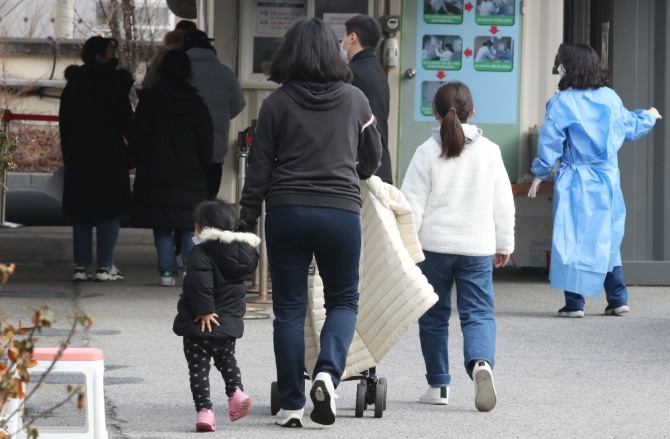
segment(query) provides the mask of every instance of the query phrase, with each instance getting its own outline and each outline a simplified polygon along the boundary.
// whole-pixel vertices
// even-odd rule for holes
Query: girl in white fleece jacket
[[[510,181],[503,163],[499,146],[482,136],[481,130],[466,122],[475,115],[471,92],[465,84],[454,81],[441,85],[433,100],[434,113],[441,126],[433,130],[433,135],[417,149],[406,173],[401,189],[412,207],[419,236],[426,258],[419,266],[439,296],[439,301],[419,319],[421,344],[429,387],[420,397],[420,403],[447,405],[451,378],[448,357],[448,324],[451,313],[451,291],[455,281],[457,289],[457,304],[464,341],[464,366],[475,384],[475,405],[479,411],[490,411],[497,403],[491,368],[494,364],[496,329],[494,317],[494,293],[492,285],[492,268],[505,266],[514,248],[514,202]]]

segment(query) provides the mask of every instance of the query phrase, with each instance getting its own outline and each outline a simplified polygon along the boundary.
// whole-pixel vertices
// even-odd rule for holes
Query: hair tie
[[[451,107],[447,110],[450,111],[455,111],[453,112],[457,113],[456,109],[453,107]]]

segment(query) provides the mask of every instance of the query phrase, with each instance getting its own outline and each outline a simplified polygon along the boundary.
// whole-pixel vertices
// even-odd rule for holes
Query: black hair
[[[471,91],[464,83],[457,81],[451,81],[440,86],[435,95],[433,101],[433,111],[442,118],[440,130],[440,134],[442,145],[442,150],[440,157],[452,158],[460,156],[464,149],[465,145],[465,135],[461,123],[466,123],[472,112],[474,106]]]
[[[189,20],[181,20],[176,24],[175,29],[176,30],[181,30],[186,31],[197,30],[197,27],[195,23]]]
[[[189,30],[184,37],[184,50],[188,50],[192,48],[198,48],[209,49],[217,53],[211,42],[212,41],[205,32],[197,29]]]
[[[183,50],[171,49],[165,53],[159,68],[159,77],[163,80],[170,80],[178,82],[184,82],[188,80],[191,72],[191,65],[189,57]]]
[[[338,39],[331,27],[318,18],[297,20],[286,33],[283,42],[274,53],[269,73],[269,79],[280,84],[295,80],[304,80],[318,82],[332,82],[339,81],[350,82],[352,78],[351,70],[342,58]]]
[[[113,38],[107,38],[100,36],[93,36],[84,43],[81,53],[81,58],[85,64],[91,64],[96,62],[96,55],[105,55],[106,51],[110,44],[116,49],[118,46],[118,41]]]
[[[559,46],[557,58],[556,57],[557,66],[562,64],[566,73],[560,80],[558,84],[559,90],[564,90],[569,88],[578,89],[596,89],[607,85],[608,78],[597,53],[591,46],[583,44],[576,44],[564,43]]]
[[[237,223],[237,217],[235,211],[230,204],[223,200],[219,199],[214,199],[201,202],[195,207],[193,215],[193,221],[201,230],[207,227],[213,228],[226,231],[232,231],[236,229]]]
[[[380,23],[375,18],[365,15],[360,14],[351,18],[345,23],[346,33],[348,35],[356,33],[362,47],[375,49],[380,40],[382,35],[382,29]]]

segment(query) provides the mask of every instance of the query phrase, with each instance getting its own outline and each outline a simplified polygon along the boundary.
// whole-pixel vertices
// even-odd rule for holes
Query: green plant
[[[36,309],[32,317],[32,327],[23,327],[20,321],[17,328],[8,323],[4,319],[0,319],[0,439],[7,439],[18,432],[8,431],[15,416],[23,416],[23,429],[30,438],[38,438],[38,431],[34,426],[36,420],[47,417],[60,407],[75,399],[78,410],[83,409],[85,401],[84,391],[81,387],[68,385],[65,389],[66,393],[60,402],[40,413],[32,414],[25,408],[25,404],[14,410],[3,414],[3,410],[7,407],[9,398],[22,399],[24,403],[36,393],[69,344],[78,327],[90,328],[94,321],[91,317],[83,313],[79,313],[70,318],[72,322],[67,336],[61,343],[53,363],[42,375],[30,392],[26,394],[24,388],[30,381],[29,368],[37,364],[32,358],[38,335],[42,329],[51,327],[54,321],[54,316],[47,306]],[[0,272],[7,274],[13,265],[0,264]],[[7,278],[3,277],[5,283]]]
[[[5,180],[5,171],[10,171],[16,168],[16,165],[13,160],[13,154],[19,147],[18,141],[9,137],[7,132],[2,128],[0,131],[0,191],[6,191],[7,189]],[[5,111],[0,109],[0,119],[1,121]]]

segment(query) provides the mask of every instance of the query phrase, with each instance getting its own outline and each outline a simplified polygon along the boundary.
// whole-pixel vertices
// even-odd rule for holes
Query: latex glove
[[[539,187],[542,181],[542,180],[537,177],[535,177],[531,185],[528,193],[528,197],[531,198],[535,198]]]
[[[662,119],[662,117],[658,111],[655,107],[650,107],[648,111],[650,111],[656,118],[657,119]]]

